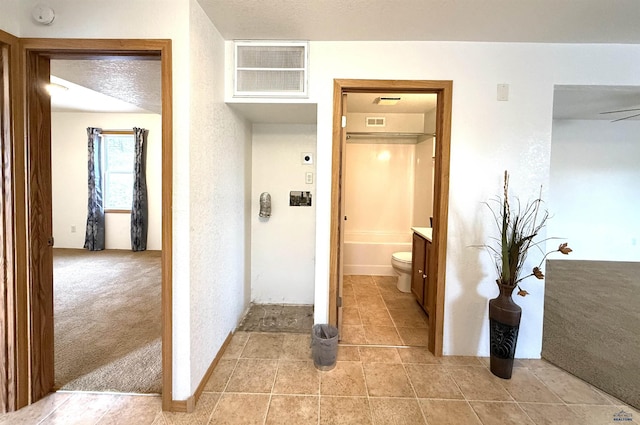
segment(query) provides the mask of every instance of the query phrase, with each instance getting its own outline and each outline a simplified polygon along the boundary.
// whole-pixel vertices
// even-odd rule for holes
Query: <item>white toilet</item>
[[[392,254],[391,264],[395,272],[399,274],[397,285],[398,290],[405,293],[411,292],[411,284],[412,262],[412,252],[396,252]]]

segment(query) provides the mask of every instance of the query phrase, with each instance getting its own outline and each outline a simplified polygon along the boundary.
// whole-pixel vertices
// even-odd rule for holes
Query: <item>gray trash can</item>
[[[338,347],[338,330],[336,327],[326,324],[315,324],[312,329],[312,337],[311,341],[312,355],[315,367],[320,370],[325,371],[331,370],[335,367],[336,363]]]

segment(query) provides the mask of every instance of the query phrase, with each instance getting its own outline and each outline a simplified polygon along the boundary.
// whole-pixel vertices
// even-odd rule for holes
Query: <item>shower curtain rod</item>
[[[435,137],[435,133],[389,133],[367,132],[347,132],[347,139],[354,137],[383,138],[415,138],[420,136]]]

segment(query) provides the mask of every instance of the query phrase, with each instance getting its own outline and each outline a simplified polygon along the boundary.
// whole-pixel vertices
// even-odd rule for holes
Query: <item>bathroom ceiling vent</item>
[[[308,65],[308,43],[304,42],[245,41],[235,41],[234,96],[243,97],[307,97]]]
[[[385,117],[366,117],[366,127],[385,127],[386,125],[386,121]]]

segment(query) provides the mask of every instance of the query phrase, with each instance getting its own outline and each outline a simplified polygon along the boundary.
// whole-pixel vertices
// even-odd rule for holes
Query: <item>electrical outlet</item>
[[[76,233],[76,226],[74,225],[72,225],[70,230],[71,232],[72,233]]]
[[[311,172],[306,172],[305,177],[305,183],[308,184],[313,184],[313,173]]]

